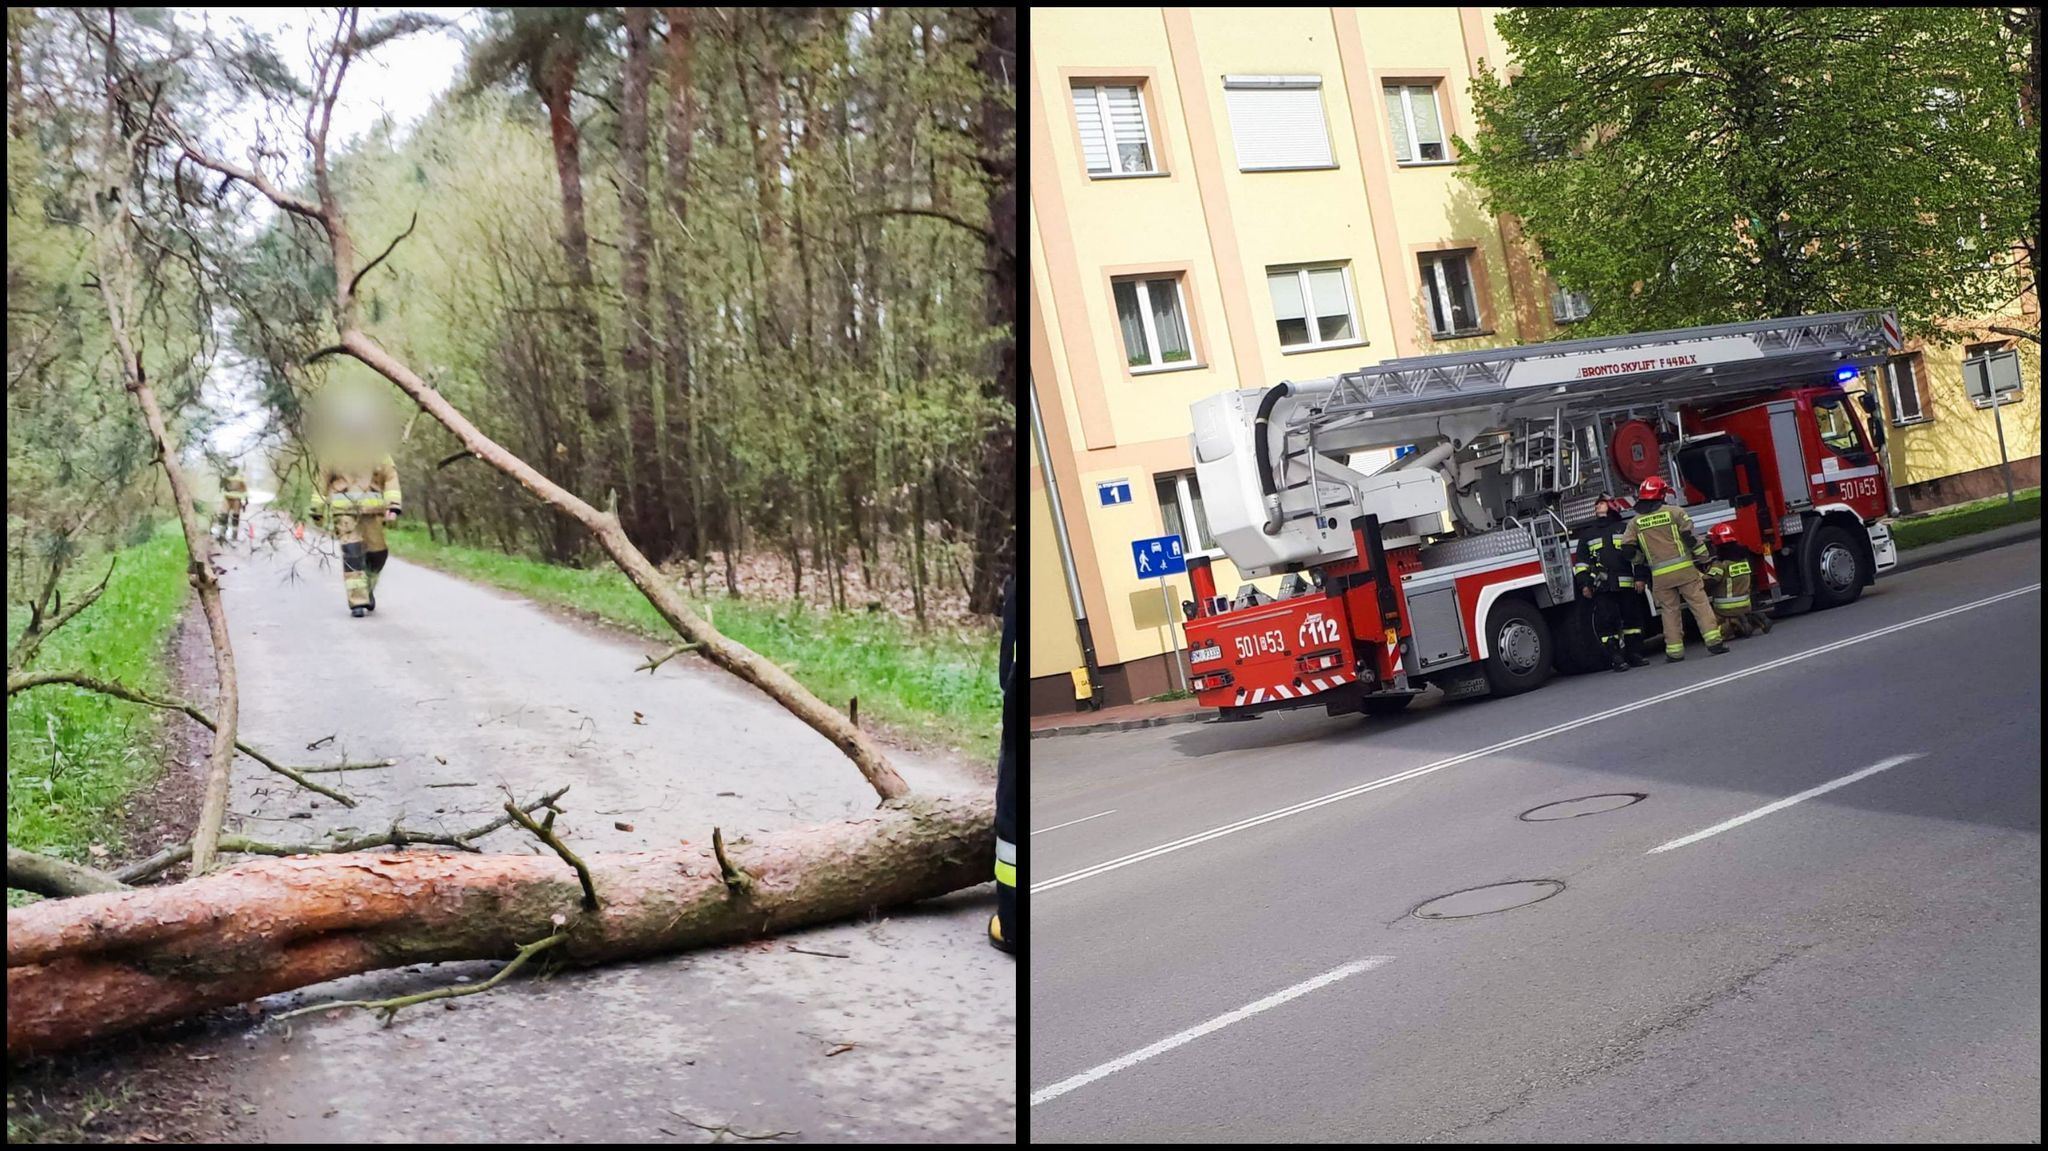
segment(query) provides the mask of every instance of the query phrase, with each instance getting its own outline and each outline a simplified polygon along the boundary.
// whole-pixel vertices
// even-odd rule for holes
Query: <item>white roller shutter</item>
[[[1225,95],[1241,170],[1330,167],[1334,162],[1321,99],[1319,76],[1225,76]]]

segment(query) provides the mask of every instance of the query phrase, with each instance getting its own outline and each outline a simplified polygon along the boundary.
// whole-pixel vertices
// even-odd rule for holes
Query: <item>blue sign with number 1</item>
[[[1151,578],[1186,572],[1186,565],[1181,539],[1178,534],[1132,541],[1136,573],[1141,578]]]

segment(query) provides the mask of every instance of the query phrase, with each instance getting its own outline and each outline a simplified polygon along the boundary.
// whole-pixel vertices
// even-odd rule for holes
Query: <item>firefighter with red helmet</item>
[[[1769,631],[1771,624],[1764,614],[1755,610],[1752,596],[1755,555],[1739,539],[1733,525],[1725,522],[1713,526],[1707,534],[1715,555],[1705,573],[1708,591],[1722,629],[1729,638],[1740,638]]]
[[[1705,590],[1705,581],[1700,568],[1708,558],[1704,543],[1700,540],[1684,508],[1663,503],[1671,493],[1670,485],[1660,476],[1650,476],[1639,484],[1637,514],[1630,522],[1619,541],[1620,547],[1637,551],[1649,569],[1653,591],[1662,619],[1666,662],[1680,662],[1683,658],[1683,625],[1679,612],[1690,609],[1711,654],[1724,654],[1727,650]]]

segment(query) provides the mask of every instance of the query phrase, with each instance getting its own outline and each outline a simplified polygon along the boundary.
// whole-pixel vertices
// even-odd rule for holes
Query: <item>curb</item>
[[[1210,721],[1213,717],[1207,710],[1136,719],[1088,724],[1067,725],[1031,731],[1031,739],[1115,731],[1125,731],[1174,724]]]
[[[1895,574],[2039,538],[2042,530],[2041,521],[2036,520],[2002,527],[1901,552],[1899,561],[1889,574]]]

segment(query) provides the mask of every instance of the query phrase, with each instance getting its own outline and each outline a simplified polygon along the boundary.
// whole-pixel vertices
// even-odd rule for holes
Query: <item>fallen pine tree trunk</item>
[[[579,876],[558,857],[415,852],[327,854],[252,862],[175,885],[47,901],[9,910],[7,933],[7,1042],[9,1059],[65,1049],[107,1035],[358,973],[421,962],[512,958],[521,945],[564,931],[568,938],[548,953],[555,962],[587,964],[737,942],[939,895],[987,881],[994,870],[991,801],[913,797],[863,817],[725,844],[726,855],[743,876],[728,875],[708,843],[644,852],[597,854],[586,858],[601,906],[585,912]]]

